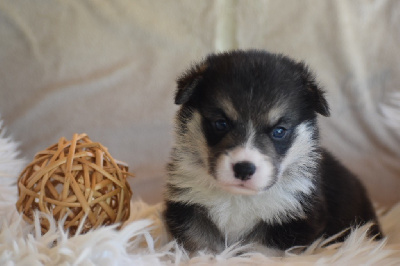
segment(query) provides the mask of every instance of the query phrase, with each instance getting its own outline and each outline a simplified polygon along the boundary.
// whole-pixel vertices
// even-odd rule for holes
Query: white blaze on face
[[[216,178],[219,185],[224,189],[234,193],[250,195],[256,194],[262,191],[273,182],[274,177],[273,176],[274,172],[273,165],[268,157],[259,152],[256,148],[251,147],[251,145],[247,145],[243,147],[238,147],[222,155],[217,161],[216,174]],[[253,164],[255,167],[255,172],[246,180],[242,180],[239,178],[235,177],[234,167],[236,163],[247,162]]]

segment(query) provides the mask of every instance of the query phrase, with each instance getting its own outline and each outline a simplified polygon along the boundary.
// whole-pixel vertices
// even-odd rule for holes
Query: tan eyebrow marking
[[[234,106],[233,106],[231,101],[224,99],[223,98],[220,102],[221,107],[225,113],[228,118],[237,121],[239,117],[238,113]]]
[[[270,125],[273,125],[279,122],[279,121],[284,115],[288,107],[286,103],[278,103],[270,109],[267,115],[267,120]]]

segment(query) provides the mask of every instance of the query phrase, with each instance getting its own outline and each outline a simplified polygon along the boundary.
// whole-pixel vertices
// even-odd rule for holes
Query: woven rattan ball
[[[18,181],[19,199],[16,204],[18,211],[22,213],[25,220],[32,223],[34,219],[34,211],[38,210],[45,213],[52,214],[56,221],[66,218],[64,228],[69,230],[70,234],[74,234],[79,226],[83,222],[82,233],[102,225],[108,225],[128,220],[130,213],[130,206],[131,190],[126,179],[130,174],[127,165],[114,159],[100,143],[92,142],[86,134],[75,134],[70,142],[61,137],[58,143],[36,154],[33,161],[23,170]],[[41,217],[40,221],[43,233],[48,231],[50,224],[48,220]]]

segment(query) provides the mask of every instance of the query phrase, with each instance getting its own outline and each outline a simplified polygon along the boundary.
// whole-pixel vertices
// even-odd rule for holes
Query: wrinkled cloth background
[[[23,157],[31,161],[35,153],[57,142],[60,137],[72,138],[73,133],[87,133],[93,141],[102,142],[116,159],[127,162],[137,177],[130,180],[134,195],[154,204],[162,199],[162,187],[165,176],[165,167],[173,140],[173,116],[178,107],[173,104],[176,78],[193,63],[216,51],[221,40],[235,48],[257,48],[286,54],[298,60],[304,60],[316,74],[319,82],[326,90],[331,109],[331,118],[320,118],[322,143],[329,149],[347,166],[362,179],[374,201],[382,205],[390,205],[400,200],[400,133],[392,127],[400,123],[395,111],[400,105],[400,1],[339,0],[331,1],[301,0],[227,1],[230,10],[221,9],[221,1],[145,0],[119,0],[109,1],[81,0],[59,1],[50,0],[30,1],[0,0],[0,114],[9,132],[20,143]],[[230,16],[228,26],[220,22],[227,12]],[[224,33],[234,38],[226,39]]]

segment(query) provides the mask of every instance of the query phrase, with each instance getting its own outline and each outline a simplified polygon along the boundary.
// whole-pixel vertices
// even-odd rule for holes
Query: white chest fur
[[[241,236],[245,234],[251,230],[256,224],[262,220],[262,218],[259,212],[257,212],[258,207],[253,205],[251,201],[241,196],[232,197],[226,197],[226,199],[217,200],[214,204],[210,204],[209,209],[210,218],[217,226],[224,235],[228,244],[231,244],[239,240]]]
[[[234,195],[226,193],[215,193],[209,197],[207,201],[202,201],[201,204],[207,207],[209,211],[210,218],[225,236],[228,244],[231,244],[237,241],[245,234],[252,230],[261,220],[273,224],[280,224],[292,218],[300,218],[305,214],[301,203],[296,198],[294,193],[300,186],[294,182],[292,184],[283,186],[278,183],[267,191],[263,193],[254,196],[240,195]],[[307,178],[300,181],[304,187],[304,182],[308,183],[306,186],[310,192],[313,186],[312,182],[308,182]]]

